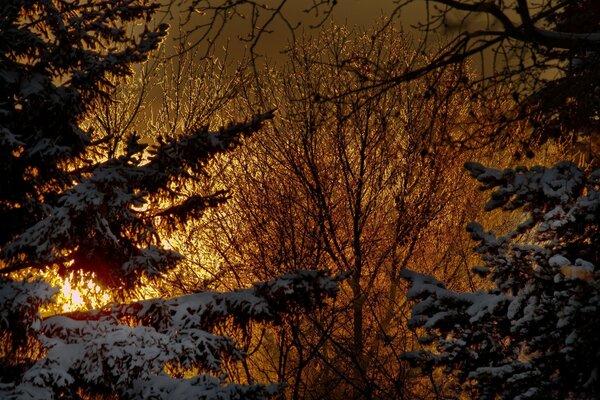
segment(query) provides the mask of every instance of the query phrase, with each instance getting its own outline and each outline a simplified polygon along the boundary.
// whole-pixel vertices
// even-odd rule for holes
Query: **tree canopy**
[[[412,283],[407,297],[417,300],[409,325],[422,329],[421,342],[432,345],[429,349],[405,354],[406,359],[426,369],[441,365],[449,373],[455,375],[471,396],[484,399],[505,398],[523,399],[544,398],[595,398],[600,392],[598,373],[600,343],[595,333],[599,329],[597,315],[600,306],[598,265],[600,261],[598,252],[600,204],[600,170],[585,172],[569,162],[563,161],[550,168],[539,167],[510,169],[502,171],[488,168],[476,163],[467,163],[467,168],[486,190],[494,190],[486,206],[489,211],[498,208],[506,210],[523,209],[527,219],[507,235],[497,236],[476,223],[469,224],[467,228],[476,244],[483,264],[473,268],[477,273],[487,277],[487,288],[473,293],[459,293],[446,289],[444,284],[430,277],[407,270],[403,274]]]

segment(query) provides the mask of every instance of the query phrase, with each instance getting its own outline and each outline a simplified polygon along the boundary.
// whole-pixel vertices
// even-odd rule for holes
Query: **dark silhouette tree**
[[[385,88],[476,58],[481,62],[481,77],[462,83],[480,89],[480,95],[491,98],[499,96],[498,88],[503,88],[500,93],[513,100],[515,105],[512,112],[506,114],[503,119],[507,122],[514,120],[528,120],[532,125],[532,135],[524,141],[525,149],[520,153],[528,153],[542,142],[559,139],[570,142],[580,149],[584,142],[587,162],[597,158],[598,146],[598,69],[600,41],[600,11],[595,1],[546,0],[539,2],[530,2],[525,0],[503,1],[471,0],[410,0],[399,5],[396,12],[410,4],[420,5],[427,9],[426,21],[415,24],[416,28],[425,32],[428,38],[434,33],[443,33],[448,39],[427,65],[416,68],[410,66],[402,73],[392,78],[373,81],[371,85]]]

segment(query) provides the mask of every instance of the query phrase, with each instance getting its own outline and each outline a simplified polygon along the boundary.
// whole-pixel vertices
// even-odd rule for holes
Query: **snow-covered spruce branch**
[[[337,296],[340,277],[333,277],[324,271],[300,271],[284,275],[274,280],[256,284],[252,287],[227,293],[205,292],[168,299],[156,299],[109,307],[105,309],[70,313],[49,317],[36,327],[39,331],[39,340],[49,352],[24,373],[22,381],[0,385],[0,396],[9,399],[51,399],[62,393],[73,392],[78,389],[93,393],[116,393],[124,398],[137,399],[174,399],[180,396],[213,399],[261,399],[269,397],[277,391],[278,386],[271,384],[244,385],[228,382],[220,373],[223,359],[241,360],[244,356],[230,338],[211,333],[218,325],[228,319],[245,326],[251,321],[277,322],[282,314],[309,311],[324,304],[325,300]],[[199,371],[197,375],[187,379],[173,377],[165,372],[170,366]]]
[[[142,151],[142,146],[124,156],[100,163],[89,176],[82,178],[81,182],[64,192],[54,205],[47,204],[47,216],[11,241],[2,250],[1,256],[8,264],[0,273],[10,273],[24,268],[66,263],[74,260],[73,268],[88,269],[98,264],[100,258],[105,266],[111,260],[111,271],[116,272],[115,278],[125,277],[125,281],[130,281],[141,275],[154,276],[172,268],[182,257],[174,251],[161,248],[158,238],[154,212],[135,211],[142,206],[162,202],[173,183],[189,178],[189,171],[200,174],[208,161],[217,154],[233,149],[238,145],[241,138],[257,131],[265,121],[274,117],[271,111],[256,116],[247,122],[230,125],[216,132],[209,132],[205,127],[189,135],[163,142],[151,149],[149,162],[133,156]],[[185,198],[160,210],[159,216],[184,221],[223,201],[223,192],[213,196],[194,196]]]
[[[75,320],[97,320],[116,319],[129,321],[133,320],[160,331],[189,328],[200,329],[208,329],[230,318],[241,325],[251,321],[268,321],[277,322],[281,314],[303,309],[310,309],[321,305],[326,298],[334,297],[338,290],[339,281],[344,279],[346,275],[332,277],[326,271],[316,270],[301,270],[296,272],[282,275],[274,280],[254,284],[251,288],[237,290],[230,292],[201,292],[168,299],[152,299],[126,304],[119,304],[104,309],[72,312],[62,315]]]
[[[600,301],[600,170],[585,171],[568,162],[561,162],[550,168],[539,167],[510,169],[502,171],[469,162],[466,167],[485,189],[494,189],[485,209],[524,210],[530,218],[507,235],[498,237],[492,232],[486,232],[481,225],[472,222],[467,228],[477,245],[475,249],[480,255],[483,265],[473,268],[474,272],[488,278],[489,289],[473,293],[458,293],[448,289],[440,282],[431,277],[406,270],[402,275],[412,284],[407,296],[416,302],[409,325],[418,330],[425,349],[405,354],[404,358],[428,371],[437,366],[455,376],[472,397],[488,399],[572,398],[593,399],[600,395],[600,342],[598,338]]]

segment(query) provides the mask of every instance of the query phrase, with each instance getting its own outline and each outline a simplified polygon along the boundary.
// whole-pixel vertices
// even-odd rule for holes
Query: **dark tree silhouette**
[[[599,106],[598,71],[600,40],[600,11],[598,4],[591,0],[575,2],[567,0],[550,0],[531,2],[525,0],[503,1],[469,0],[410,0],[398,6],[397,12],[410,3],[422,5],[427,8],[427,20],[415,26],[426,33],[443,33],[449,38],[428,65],[418,68],[411,68],[391,79],[374,81],[373,85],[385,87],[418,77],[477,57],[481,61],[483,72],[481,77],[463,83],[481,89],[481,96],[498,97],[498,88],[504,88],[502,93],[515,101],[514,111],[505,115],[505,120],[526,119],[533,124],[532,136],[524,143],[528,151],[541,141],[552,139],[568,139],[573,143],[588,140],[586,157],[589,162],[598,156],[598,114]]]

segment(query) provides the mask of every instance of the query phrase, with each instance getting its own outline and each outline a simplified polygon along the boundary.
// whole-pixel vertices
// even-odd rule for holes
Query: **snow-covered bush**
[[[468,163],[466,167],[485,189],[495,189],[485,209],[521,210],[529,215],[529,219],[508,235],[498,237],[473,222],[468,227],[484,265],[475,267],[474,271],[489,278],[489,289],[473,293],[455,293],[433,278],[410,271],[404,271],[404,277],[412,283],[407,296],[417,301],[409,325],[418,329],[425,350],[405,354],[404,358],[427,370],[438,367],[455,376],[467,392],[478,398],[530,399],[567,398],[598,398],[600,394],[600,284],[600,170],[585,171],[568,162],[561,162],[550,168],[536,167],[501,171],[487,168],[477,163]]]

